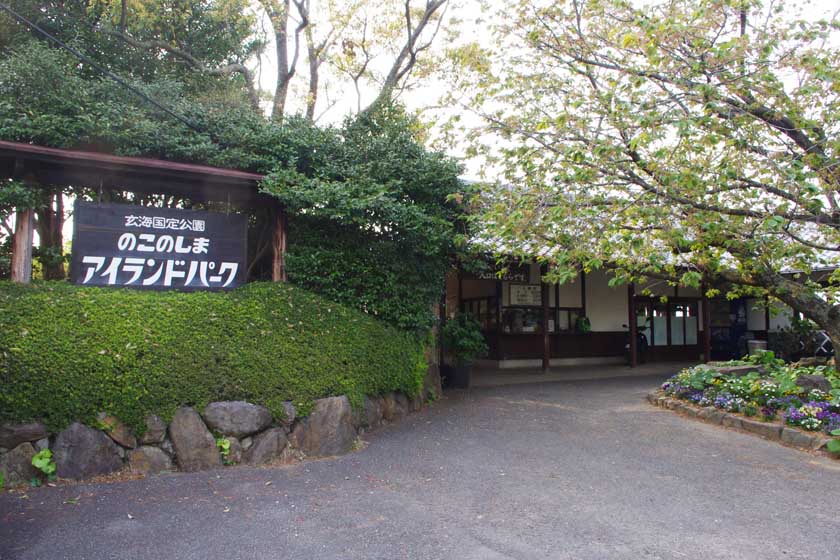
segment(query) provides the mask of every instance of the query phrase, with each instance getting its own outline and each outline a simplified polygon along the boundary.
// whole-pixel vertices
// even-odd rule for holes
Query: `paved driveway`
[[[7,494],[0,496],[0,558],[297,559],[404,559],[658,558],[719,559],[836,558],[840,549],[840,462],[814,456],[754,437],[695,422],[649,406],[642,398],[662,377],[648,377],[495,387],[454,394],[401,424],[370,434],[367,449],[338,459],[270,469],[233,468],[213,473],[182,474],[109,485],[79,485],[29,491],[28,498]]]

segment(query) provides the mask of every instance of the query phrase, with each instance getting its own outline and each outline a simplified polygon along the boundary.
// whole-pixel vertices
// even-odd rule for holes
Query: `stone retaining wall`
[[[7,486],[22,484],[42,474],[31,465],[32,457],[40,450],[50,448],[57,466],[57,477],[69,479],[85,479],[114,472],[127,467],[133,473],[152,474],[173,470],[190,471],[218,468],[225,464],[261,465],[276,461],[340,455],[351,451],[359,434],[387,423],[396,422],[408,414],[420,410],[426,401],[440,396],[440,377],[436,367],[431,367],[423,391],[412,398],[398,392],[366,398],[360,410],[353,410],[346,395],[316,400],[310,415],[298,419],[292,402],[284,402],[284,418],[276,418],[264,407],[241,401],[212,402],[200,412],[190,407],[179,408],[168,425],[158,415],[146,417],[146,431],[138,438],[118,419],[103,413],[98,416],[96,428],[76,422],[57,434],[49,434],[42,424],[36,423],[0,426],[0,467]],[[217,437],[227,439],[227,451],[224,455],[217,444]]]
[[[655,391],[647,394],[647,399],[652,405],[671,410],[707,423],[726,426],[750,433],[794,447],[811,451],[823,450],[830,438],[820,433],[803,431],[776,421],[767,422],[718,409],[714,407],[701,407],[688,402],[666,396],[661,391]]]

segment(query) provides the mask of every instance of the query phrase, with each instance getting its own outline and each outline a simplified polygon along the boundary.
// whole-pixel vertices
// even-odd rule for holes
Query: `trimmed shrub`
[[[358,407],[365,396],[398,390],[412,395],[421,389],[425,372],[422,342],[414,335],[399,330],[366,315],[287,284],[253,283],[232,292],[153,292],[122,289],[82,288],[61,282],[36,283],[29,287],[0,281],[0,422],[42,421],[54,432],[77,420],[93,425],[97,411],[109,412],[142,434],[144,416],[153,413],[169,420],[178,406],[191,405],[199,409],[216,400],[245,400],[268,407],[277,418],[283,415],[282,401],[291,400],[306,415],[314,399],[344,394]]]

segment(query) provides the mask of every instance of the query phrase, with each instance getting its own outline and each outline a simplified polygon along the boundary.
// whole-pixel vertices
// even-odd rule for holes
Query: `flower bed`
[[[840,375],[834,367],[787,364],[775,358],[771,351],[762,355],[743,360],[711,364],[703,364],[680,371],[661,386],[662,393],[666,396],[709,408],[713,407],[729,413],[735,413],[769,422],[776,422],[810,432],[837,435],[840,428]]]

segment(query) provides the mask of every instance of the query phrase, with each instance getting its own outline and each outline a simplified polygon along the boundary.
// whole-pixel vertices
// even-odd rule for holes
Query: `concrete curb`
[[[647,400],[655,406],[674,411],[680,414],[711,424],[734,428],[740,431],[757,435],[765,439],[776,441],[785,445],[807,451],[823,451],[827,443],[831,438],[821,434],[801,430],[776,422],[765,422],[737,414],[731,413],[712,407],[702,407],[677,399],[669,397],[658,391],[653,391],[647,395]]]

